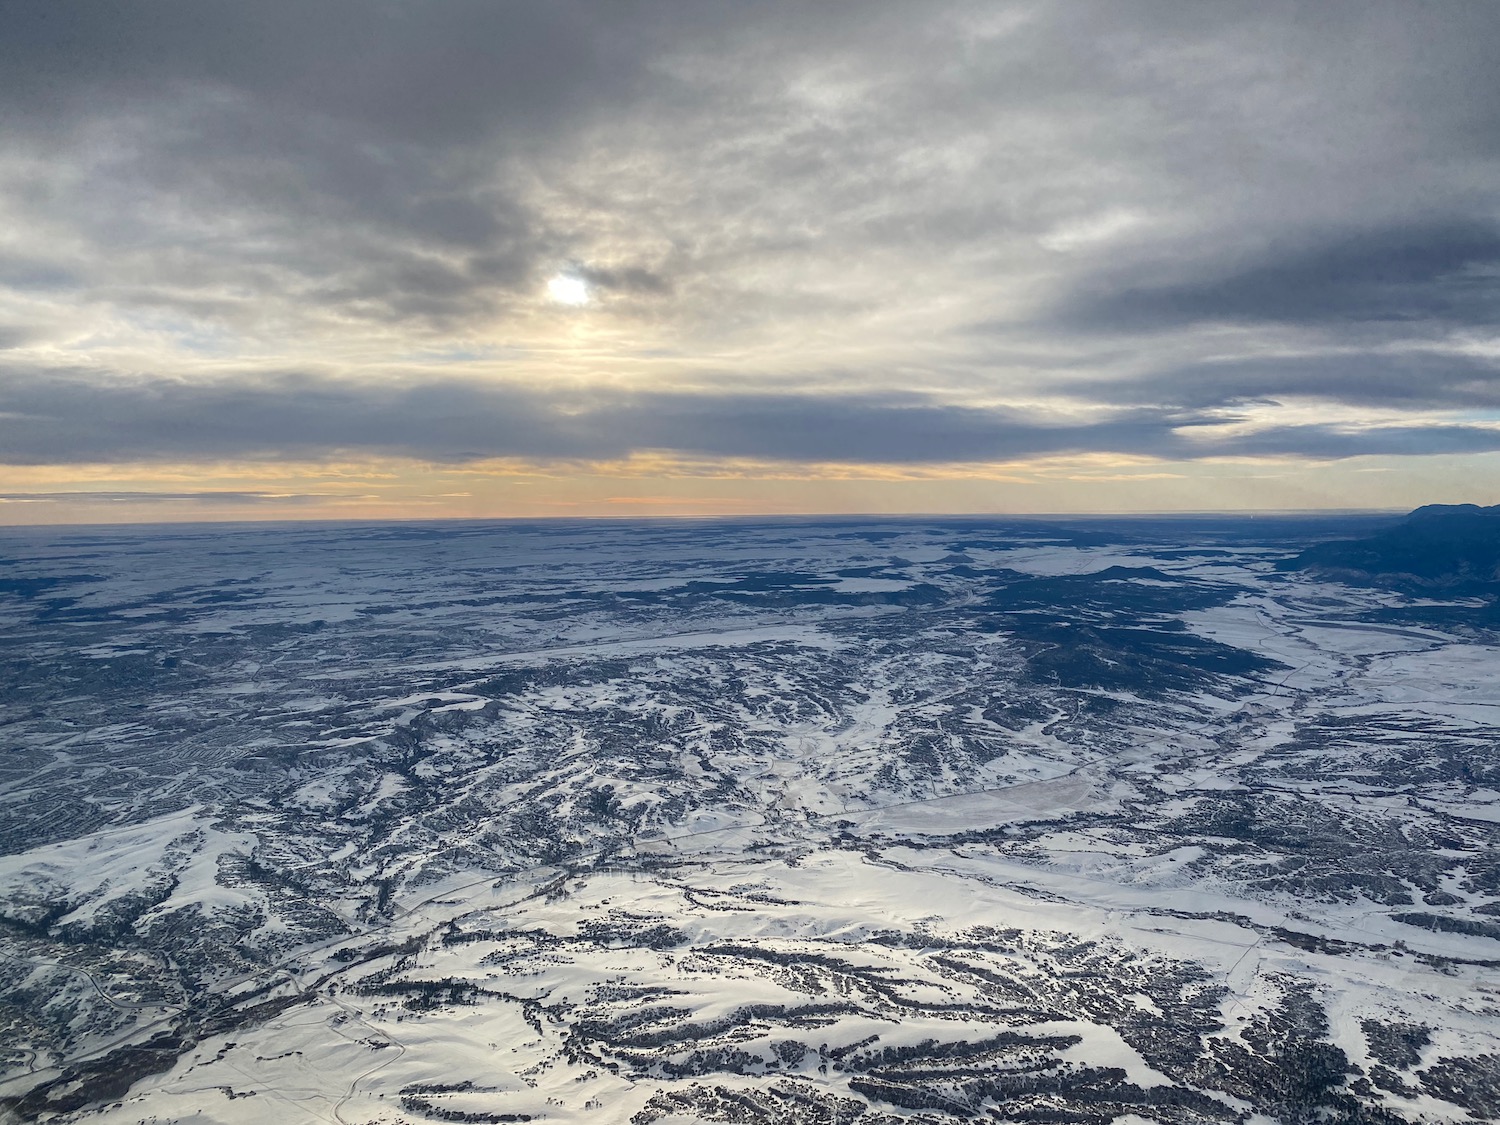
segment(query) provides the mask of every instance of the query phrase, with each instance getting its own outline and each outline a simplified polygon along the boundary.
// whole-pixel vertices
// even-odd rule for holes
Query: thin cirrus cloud
[[[74,504],[107,505],[209,504],[229,506],[280,505],[307,503],[327,498],[326,494],[312,494],[253,492],[229,490],[166,491],[150,490],[114,490],[106,491],[81,489],[72,491],[0,493],[0,504]]]
[[[1494,451],[1500,341],[1500,128],[1499,7],[1342,0],[1316,5],[1084,0],[1074,3],[552,3],[163,0],[133,5],[8,4],[0,49],[0,216],[0,462],[30,466],[369,455],[453,463],[499,458],[608,462],[643,451],[788,462],[944,463],[1092,453],[1169,459],[1397,457]],[[587,303],[548,301],[548,282],[564,275],[587,285]],[[1276,404],[1328,403],[1334,422],[1276,413]],[[414,355],[458,357],[399,370]]]

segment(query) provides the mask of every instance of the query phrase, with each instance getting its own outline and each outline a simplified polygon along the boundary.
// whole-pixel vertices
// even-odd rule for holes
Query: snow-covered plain
[[[1273,564],[1338,523],[894,521],[371,525],[13,531],[0,534],[0,627],[5,635],[0,755],[0,1120],[264,1122],[951,1122],[1362,1122],[1495,1120],[1500,1110],[1500,655],[1494,635],[1396,595],[1275,572]]]

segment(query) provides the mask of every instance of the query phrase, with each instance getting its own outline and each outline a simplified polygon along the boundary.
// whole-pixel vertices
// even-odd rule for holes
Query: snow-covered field
[[[0,539],[0,627],[4,633],[0,768],[0,1120],[264,1122],[936,1122],[1462,1121],[1500,1118],[1500,654],[1494,635],[1396,595],[1276,572],[1272,564],[1336,525],[841,520],[821,522],[443,524],[6,531]]]

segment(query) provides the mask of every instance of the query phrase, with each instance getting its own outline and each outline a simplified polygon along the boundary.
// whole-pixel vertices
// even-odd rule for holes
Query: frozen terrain
[[[1500,1118],[1500,640],[1480,602],[1348,586],[1275,566],[1318,540],[1363,533],[1359,521],[907,521],[472,524],[33,530],[0,532],[0,1121],[828,1123],[1457,1122]]]

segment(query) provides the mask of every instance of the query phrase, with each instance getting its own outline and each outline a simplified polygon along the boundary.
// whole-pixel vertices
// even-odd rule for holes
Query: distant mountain
[[[1363,539],[1319,544],[1280,565],[1283,570],[1318,570],[1346,580],[1419,592],[1450,594],[1500,594],[1500,506],[1434,504],[1417,508],[1403,522]]]

